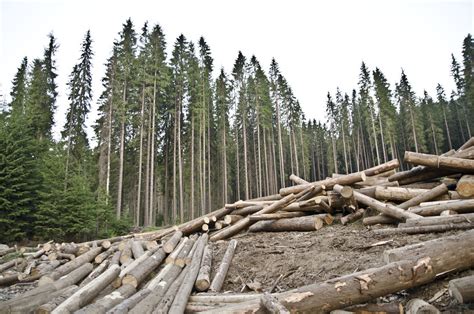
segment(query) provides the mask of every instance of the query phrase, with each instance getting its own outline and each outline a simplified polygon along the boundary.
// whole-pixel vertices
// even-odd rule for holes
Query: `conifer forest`
[[[237,50],[231,73],[223,70],[213,60],[212,49],[203,37],[194,43],[181,34],[178,38],[167,38],[159,24],[134,25],[128,18],[116,37],[102,77],[92,77],[92,62],[94,58],[94,32],[86,31],[82,43],[77,43],[77,61],[70,73],[67,86],[58,86],[56,56],[61,40],[50,33],[43,54],[32,60],[23,58],[12,81],[11,101],[0,104],[0,238],[7,242],[29,239],[48,240],[53,234],[56,239],[82,241],[126,233],[132,228],[152,228],[186,222],[241,199],[245,200],[278,193],[280,188],[291,186],[290,175],[294,174],[311,182],[323,179],[332,174],[346,174],[359,171],[396,159],[400,159],[400,170],[410,169],[403,161],[404,151],[439,154],[459,147],[474,135],[474,41],[470,33],[459,44],[460,60],[449,54],[443,62],[449,63],[456,90],[450,91],[437,84],[435,95],[415,94],[409,75],[402,70],[398,82],[391,86],[383,72],[383,67],[369,68],[362,62],[359,73],[344,73],[358,77],[358,84],[351,90],[342,90],[335,85],[325,100],[326,116],[308,120],[277,60],[273,59],[269,68],[263,68],[257,56],[245,55]],[[59,105],[68,107],[60,139],[52,137],[53,116]],[[98,107],[99,117],[93,122],[95,138],[92,142],[85,131],[91,107]],[[93,101],[92,80],[101,80],[103,86],[98,102]],[[57,104],[58,90],[67,91],[67,103]],[[172,45],[172,53],[167,55],[168,45]]]

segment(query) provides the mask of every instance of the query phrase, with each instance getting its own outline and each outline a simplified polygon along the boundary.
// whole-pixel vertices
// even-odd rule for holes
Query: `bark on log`
[[[128,298],[133,294],[134,294],[136,290],[134,286],[128,285],[124,285],[100,299],[76,312],[74,314],[86,314],[90,313],[99,314],[105,314],[108,310],[112,309],[115,305],[119,304],[124,300]]]
[[[425,189],[417,189],[397,187],[376,187],[375,192],[375,198],[378,200],[392,201],[401,202],[405,202],[421,195],[427,193],[431,192],[433,190]],[[432,199],[441,200],[458,199],[459,197],[458,193],[450,191],[446,194],[446,192],[435,198],[430,198]],[[438,190],[435,192],[439,192]]]
[[[52,312],[53,314],[68,313],[73,312],[88,304],[96,296],[117,277],[120,272],[120,267],[117,265],[113,265],[98,277],[85,286],[81,288],[72,295],[62,303]]]
[[[447,193],[448,189],[446,185],[444,184],[440,184],[440,185],[432,189],[418,195],[406,201],[399,205],[398,206],[398,207],[403,209],[407,209],[411,207],[416,206],[423,202],[430,201],[443,195]]]
[[[208,244],[204,247],[204,251],[202,260],[199,272],[196,280],[195,285],[196,290],[201,291],[206,291],[209,289],[210,285],[210,280],[212,260],[212,251],[211,246]]]
[[[311,183],[299,177],[294,174],[291,174],[289,178],[292,181],[296,184],[308,184]]]
[[[265,207],[262,205],[252,205],[254,206],[250,206],[234,210],[232,213],[233,216],[241,216],[243,219],[243,216],[246,216],[257,212],[263,209]],[[237,222],[238,220],[234,221],[236,222],[232,222],[232,224]]]
[[[283,188],[280,189],[280,195],[285,196],[293,193],[294,194],[298,193],[302,191],[311,185],[318,186],[324,186],[326,190],[331,190],[333,186],[337,184],[344,185],[350,185],[357,182],[363,181],[367,178],[364,172],[357,172],[359,173],[354,173],[346,175],[336,178],[330,178],[320,181],[313,182],[308,185],[299,185]]]
[[[411,299],[406,305],[406,314],[440,314],[440,312],[437,308],[421,299]]]
[[[452,223],[448,224],[443,224],[423,226],[404,227],[383,229],[374,230],[375,233],[380,235],[397,234],[416,234],[429,233],[444,232],[454,230],[468,230],[474,228],[474,223]]]
[[[65,243],[61,245],[61,251],[68,254],[72,254],[77,255],[77,253],[79,249],[78,245],[74,243]]]
[[[435,280],[438,273],[433,270],[433,260],[424,257],[423,259],[414,261],[405,260],[388,264],[377,268],[373,268],[323,282],[301,287],[287,292],[276,295],[278,299],[286,308],[292,312],[300,312],[325,313],[336,309],[340,309],[355,304],[363,303],[378,297],[421,285]],[[205,312],[202,313],[222,313],[223,310],[230,312],[235,311],[247,312],[257,311],[260,307],[258,301],[249,301],[238,304]],[[466,258],[464,265],[474,265],[474,262],[471,256],[471,259]],[[442,272],[452,269],[449,265],[445,265]]]
[[[236,234],[253,224],[249,219],[249,217],[245,217],[245,218],[232,225],[217,232],[210,237],[210,241],[215,241],[227,238]],[[290,194],[270,205],[257,212],[257,214],[266,214],[274,212],[286,206],[295,200],[295,196],[292,194]]]
[[[385,204],[379,201],[362,194],[354,190],[354,196],[358,202],[377,210],[382,213],[400,220],[404,220],[408,218],[419,218],[420,216],[403,210],[395,206],[389,204]],[[334,188],[335,192],[340,192],[343,187],[337,184]]]
[[[282,305],[279,300],[270,294],[269,293],[265,293],[261,296],[260,301],[261,303],[266,312],[273,314],[288,314],[290,313],[287,308]]]
[[[172,253],[175,248],[181,240],[183,233],[180,231],[176,231],[170,239],[163,245],[163,249],[165,253]]]
[[[92,271],[93,265],[89,263],[86,263],[58,280],[49,284],[37,287],[22,294],[11,300],[3,302],[0,302],[0,313],[25,312],[29,312],[33,310],[37,307],[49,301],[62,293],[62,289],[66,288],[75,284]]]
[[[219,292],[222,288],[227,273],[232,261],[237,244],[237,240],[233,239],[229,243],[218,270],[211,284],[209,289],[214,292]]]
[[[189,238],[187,237],[183,237],[173,251],[167,256],[165,261],[168,265],[170,263],[174,263],[174,262],[178,256],[179,253],[183,248],[189,240]]]
[[[474,146],[474,137],[472,137],[462,145],[458,150],[458,151],[462,151],[467,149],[473,146]]]
[[[226,215],[224,218],[224,220],[225,224],[229,225],[234,223],[242,219],[244,217],[239,215],[233,214],[229,215]],[[261,209],[260,207],[259,211]]]
[[[384,173],[391,170],[396,169],[399,167],[399,161],[398,159],[394,159],[387,162],[371,168],[364,170],[365,175],[368,176],[373,176]]]
[[[90,250],[86,253],[77,257],[74,260],[70,261],[54,270],[53,272],[47,275],[42,276],[38,283],[39,286],[45,285],[51,283],[81,266],[92,261],[101,251],[103,248],[99,247]]]
[[[122,284],[130,284],[136,288],[154,269],[159,266],[164,259],[166,255],[163,248],[159,248],[154,254],[141,263],[140,267],[136,267],[122,279]]]
[[[120,264],[124,266],[126,266],[130,264],[133,260],[132,251],[132,246],[133,240],[128,240],[122,250],[122,252],[120,256]]]
[[[469,276],[452,280],[449,283],[449,294],[456,299],[459,303],[463,304],[464,303],[468,303],[474,301],[474,275]]]
[[[120,258],[122,251],[119,250],[115,252],[112,257],[110,261],[110,265],[118,265],[120,262]]]
[[[474,198],[474,175],[463,175],[457,184],[456,190],[461,197],[462,198]]]
[[[180,251],[176,258],[173,262],[180,267],[184,267],[186,264],[186,259],[193,248],[195,243],[195,241],[191,239],[190,238]]]
[[[362,218],[365,212],[365,210],[361,208],[358,209],[358,210],[348,215],[341,217],[341,224],[345,225],[348,223],[354,222]]]
[[[151,293],[151,290],[144,288],[123,301],[105,313],[110,314],[127,314],[134,307],[146,297]]]
[[[129,273],[134,269],[138,267],[148,258],[152,255],[152,251],[147,251],[146,253],[142,255],[138,258],[134,260],[124,268],[122,269],[121,270],[117,278],[113,281],[112,285],[115,289],[116,288],[120,287],[122,284],[122,279]]]
[[[105,251],[97,255],[94,260],[96,264],[100,264],[108,257],[112,254],[116,252],[118,250],[118,246],[116,244]]]
[[[327,216],[332,217],[330,214],[321,214],[319,215],[315,215],[293,218],[280,219],[276,220],[265,221],[261,221],[255,224],[249,228],[249,232],[283,232],[300,231],[302,232],[320,230],[323,226]],[[333,219],[331,219],[331,224]]]
[[[435,205],[412,208],[408,211],[423,216],[435,216],[446,210],[452,210],[458,213],[467,213],[474,212],[474,199],[467,200],[459,200],[455,202],[452,202]]]
[[[462,270],[468,268],[474,264],[474,246],[471,244],[474,243],[474,230],[470,230],[456,235],[439,238],[432,240],[388,250],[383,251],[383,259],[386,264],[404,260],[416,260],[420,258],[430,256],[434,273],[442,273],[446,271]],[[463,248],[461,251],[459,248]]]
[[[184,281],[186,277],[190,267],[186,267],[173,282],[169,285],[167,290],[165,294],[160,298],[159,303],[155,307],[154,314],[163,314],[168,313],[172,305],[174,300],[177,293]],[[152,313],[150,312],[143,312],[135,311],[130,314]]]
[[[424,217],[420,219],[407,219],[405,223],[401,223],[398,227],[407,227],[422,226],[437,225],[444,224],[467,223],[474,223],[474,213],[469,214],[462,214],[456,215],[442,216]]]
[[[63,302],[78,290],[80,288],[76,285],[72,285],[72,286],[64,288],[65,289],[61,290],[61,294],[55,297],[51,300],[38,307],[38,309],[36,309],[35,314],[50,314],[57,306]]]
[[[454,157],[446,157],[434,155],[418,153],[406,151],[404,157],[405,162],[413,164],[426,166],[431,168],[451,170],[453,171],[465,173],[474,173],[474,160],[472,160]]]
[[[307,214],[304,212],[299,212],[295,211],[293,212],[280,212],[268,214],[255,215],[251,215],[248,219],[252,222],[255,222],[265,220],[273,220],[287,218],[292,218],[304,216]]]
[[[190,296],[199,272],[203,254],[204,248],[207,243],[208,239],[208,234],[204,234],[198,239],[198,243],[194,254],[193,259],[191,264],[182,284],[177,292],[169,311],[169,313],[178,313],[176,314],[184,313],[186,305]]]
[[[81,283],[79,286],[79,287],[83,287],[96,278],[106,270],[109,264],[109,260],[105,260],[94,269]]]
[[[262,294],[258,293],[243,293],[239,294],[205,293],[200,293],[189,298],[189,302],[202,303],[200,304],[213,303],[238,303],[247,301],[252,300],[259,300]]]
[[[135,240],[131,242],[131,248],[133,255],[134,259],[137,259],[145,253],[141,241]]]

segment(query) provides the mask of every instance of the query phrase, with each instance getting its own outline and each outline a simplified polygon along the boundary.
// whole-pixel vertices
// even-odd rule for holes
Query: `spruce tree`
[[[24,57],[20,66],[12,82],[12,90],[10,94],[12,100],[10,104],[11,115],[15,117],[23,115],[26,113],[26,104],[28,84],[28,61],[26,57]]]

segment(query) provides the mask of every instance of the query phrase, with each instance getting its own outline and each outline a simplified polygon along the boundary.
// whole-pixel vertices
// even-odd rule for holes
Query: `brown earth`
[[[236,236],[239,242],[222,291],[237,292],[254,291],[267,291],[274,285],[278,278],[282,276],[273,292],[284,291],[301,286],[324,281],[332,278],[383,265],[382,254],[384,250],[429,240],[439,237],[453,235],[463,231],[457,231],[434,234],[404,235],[377,235],[359,222],[351,225],[343,226],[339,224],[324,227],[318,231],[312,232],[252,233],[248,233]],[[428,301],[436,294],[447,287],[449,280],[459,277],[474,274],[474,269],[450,274],[430,284],[404,291],[373,300],[380,303],[400,301],[403,305],[409,300],[416,297]],[[449,295],[447,291],[432,304],[447,313],[474,313],[474,304],[466,305],[458,305]],[[213,248],[213,274],[215,273],[226,249],[228,241],[218,241]],[[370,245],[384,241],[389,241],[385,244],[373,246]]]

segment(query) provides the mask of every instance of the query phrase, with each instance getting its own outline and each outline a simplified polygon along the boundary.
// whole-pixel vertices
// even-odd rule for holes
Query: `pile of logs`
[[[0,303],[0,313],[25,312],[52,313],[176,313],[205,311],[222,313],[223,307],[235,312],[266,310],[271,312],[304,311],[326,312],[366,302],[372,299],[435,280],[439,275],[472,267],[474,263],[474,230],[410,246],[387,251],[383,254],[386,265],[277,294],[220,294],[237,245],[236,239],[230,240],[217,272],[211,278],[212,242],[228,239],[242,232],[266,232],[315,231],[333,223],[348,224],[362,219],[363,225],[394,224],[398,227],[372,229],[378,234],[440,232],[451,230],[474,229],[474,137],[459,149],[439,156],[406,152],[404,161],[415,166],[411,170],[396,172],[400,162],[395,159],[375,167],[351,174],[337,174],[318,182],[308,182],[295,175],[289,176],[295,185],[280,189],[278,194],[236,202],[180,225],[155,231],[81,243],[46,243],[36,248],[24,249],[0,247],[0,286],[31,283],[34,288],[11,300]],[[473,277],[453,280],[449,286],[449,293],[459,302],[471,302],[474,298]],[[406,306],[414,313],[430,309],[430,305],[422,300],[413,300]]]

